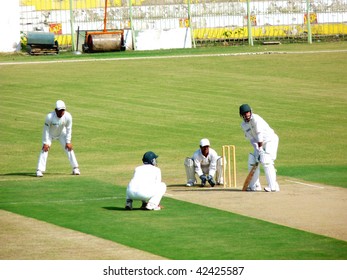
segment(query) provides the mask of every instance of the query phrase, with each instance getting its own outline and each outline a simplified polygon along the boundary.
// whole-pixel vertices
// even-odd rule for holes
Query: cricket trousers
[[[57,139],[60,143],[65,152],[66,153],[70,163],[71,167],[74,168],[78,167],[78,163],[74,152],[73,150],[69,151],[69,150],[65,148],[66,144],[65,136]],[[46,152],[42,150],[40,151],[37,167],[37,170],[41,170],[39,171],[44,172],[46,171],[46,167],[48,156],[48,151]]]

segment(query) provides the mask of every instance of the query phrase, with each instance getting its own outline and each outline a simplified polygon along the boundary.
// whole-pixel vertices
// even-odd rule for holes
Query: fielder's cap
[[[210,143],[208,139],[204,138],[205,139],[201,139],[200,144],[201,147],[208,146],[210,146]]]
[[[56,103],[56,109],[59,110],[66,110],[66,108],[65,104],[62,100],[58,100]]]

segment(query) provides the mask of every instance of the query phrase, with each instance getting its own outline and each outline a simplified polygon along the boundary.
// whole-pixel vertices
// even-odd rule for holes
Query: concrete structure
[[[6,1],[6,5],[0,9],[0,52],[13,52],[21,49],[20,40],[20,17],[19,0],[12,0],[10,1]]]

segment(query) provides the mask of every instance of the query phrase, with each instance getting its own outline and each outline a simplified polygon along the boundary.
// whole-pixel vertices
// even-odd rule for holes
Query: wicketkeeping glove
[[[202,175],[200,176],[201,182],[201,186],[205,186],[207,179],[206,175]]]
[[[215,182],[212,176],[210,175],[208,175],[207,178],[208,181],[212,188],[213,187],[215,186]]]

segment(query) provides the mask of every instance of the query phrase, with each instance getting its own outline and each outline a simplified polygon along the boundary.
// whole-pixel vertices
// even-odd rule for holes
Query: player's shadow
[[[178,192],[242,192],[242,190],[241,189],[229,188],[221,188],[203,187],[188,187],[185,189],[181,189],[173,190],[171,191]]]
[[[14,173],[10,173],[0,174],[0,176],[15,176],[32,177],[37,177],[36,175],[36,171],[35,173],[31,172],[16,172]],[[51,172],[49,173],[45,173],[45,176],[54,175],[67,175],[64,173],[57,173]],[[69,175],[73,175],[71,174],[66,174]]]
[[[171,184],[166,186],[169,188],[172,187],[186,187],[186,185],[184,184]]]
[[[180,192],[185,191],[205,191],[203,192],[210,191],[215,191],[213,192],[220,191],[224,191],[222,192],[231,191],[237,191],[235,192],[242,191],[242,190],[237,188],[233,188],[227,187],[225,188],[219,185],[214,187],[207,186],[203,187],[200,187],[197,183],[195,186],[191,187],[187,187],[186,185],[182,184],[174,184],[166,186],[169,188],[178,188],[170,191]]]
[[[110,206],[101,207],[103,208],[103,209],[111,211],[130,211],[130,210],[125,209],[125,207],[116,207]],[[134,207],[131,211],[135,211],[138,210],[144,211],[146,210],[139,208],[141,207],[137,208]]]
[[[32,177],[36,177],[36,173],[30,172],[13,172],[15,173],[10,173],[0,174],[0,176],[23,176]]]

